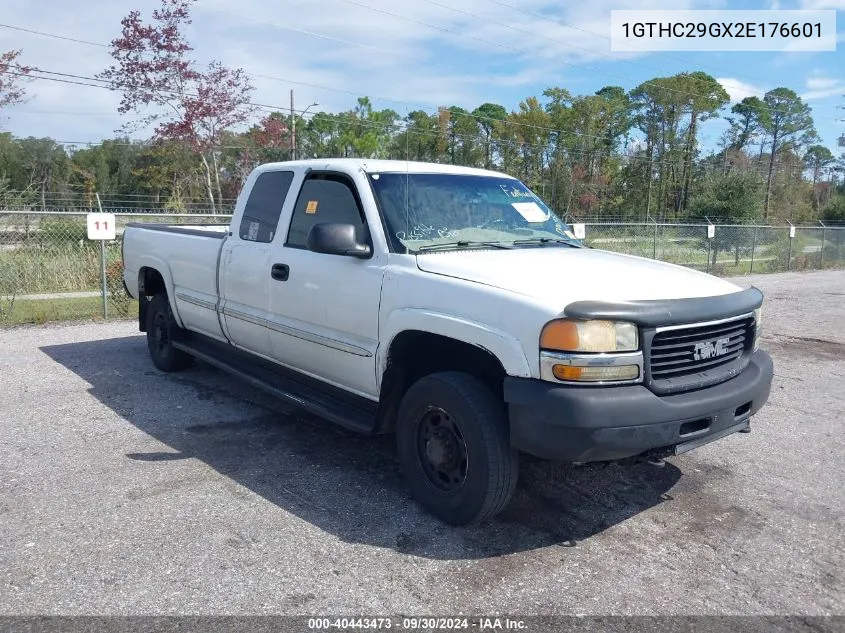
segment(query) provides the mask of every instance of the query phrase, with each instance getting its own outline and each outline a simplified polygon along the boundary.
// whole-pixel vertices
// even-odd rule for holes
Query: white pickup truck
[[[241,191],[230,226],[197,227],[129,224],[123,238],[124,281],[129,294],[140,301],[139,328],[146,333],[153,364],[165,372],[181,370],[196,357],[327,419],[366,434],[395,432],[401,467],[413,496],[429,511],[450,524],[467,524],[493,516],[505,507],[516,485],[519,452],[561,461],[658,460],[750,428],[749,419],[768,399],[773,373],[771,357],[759,348],[763,294],[687,268],[585,247],[548,207],[520,181],[500,173],[452,166],[395,161],[328,159],[267,164],[254,169]]]

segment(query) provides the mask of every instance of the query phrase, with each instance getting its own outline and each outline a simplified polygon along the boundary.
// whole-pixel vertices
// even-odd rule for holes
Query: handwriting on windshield
[[[401,231],[396,232],[396,237],[401,240],[408,241],[423,241],[441,238],[453,238],[458,236],[458,231],[448,227],[438,228],[434,226],[422,225],[416,225],[409,232]]]
[[[530,192],[513,187],[503,184],[499,185],[503,191],[510,197],[515,198],[529,198],[533,199],[534,197]]]

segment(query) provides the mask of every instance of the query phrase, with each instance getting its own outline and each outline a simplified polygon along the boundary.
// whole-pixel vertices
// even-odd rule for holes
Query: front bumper
[[[773,374],[772,359],[763,350],[752,354],[749,365],[737,376],[714,386],[672,395],[658,396],[643,385],[604,387],[580,387],[564,386],[538,380],[508,377],[505,381],[504,396],[509,407],[511,444],[517,449],[544,459],[581,462],[623,459],[657,449],[670,449],[678,453],[748,427],[748,419],[764,405],[769,396]]]

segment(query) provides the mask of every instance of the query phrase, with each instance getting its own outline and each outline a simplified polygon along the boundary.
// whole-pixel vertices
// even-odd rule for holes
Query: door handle
[[[271,276],[274,280],[283,281],[287,281],[289,277],[289,266],[285,264],[278,263],[272,265],[271,272]]]

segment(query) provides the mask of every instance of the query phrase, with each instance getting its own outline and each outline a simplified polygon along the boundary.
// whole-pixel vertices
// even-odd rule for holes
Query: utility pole
[[[291,89],[290,94],[290,105],[291,127],[291,155],[293,160],[297,159],[296,158],[296,123],[294,105],[294,91],[295,90]]]

